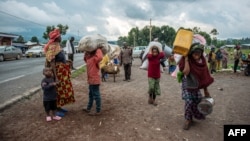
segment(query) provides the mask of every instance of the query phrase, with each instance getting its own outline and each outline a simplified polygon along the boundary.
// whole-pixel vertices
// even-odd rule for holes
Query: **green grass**
[[[80,68],[73,72],[71,75],[72,78],[76,78],[77,77],[86,71],[86,66],[84,66]]]

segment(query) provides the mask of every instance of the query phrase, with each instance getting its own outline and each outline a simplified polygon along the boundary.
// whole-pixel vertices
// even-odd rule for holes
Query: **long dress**
[[[55,74],[57,77],[59,82],[56,87],[57,93],[57,107],[61,107],[67,104],[73,103],[75,102],[74,93],[72,85],[70,78],[71,73],[70,68],[70,64],[66,63],[65,55],[64,54],[61,50],[60,45],[55,43],[56,44],[51,43],[53,44],[49,45],[48,50],[46,53],[46,63],[48,67],[49,65],[54,58],[56,65],[56,74]]]

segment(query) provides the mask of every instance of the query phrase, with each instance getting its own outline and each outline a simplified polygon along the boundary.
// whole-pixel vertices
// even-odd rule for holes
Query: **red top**
[[[101,83],[100,71],[99,64],[103,57],[103,55],[101,49],[97,49],[95,53],[96,54],[91,55],[89,54],[85,54],[84,59],[84,60],[86,63],[87,71],[88,83],[91,85],[96,85]]]
[[[164,54],[165,53],[161,52],[156,56],[151,55],[153,54],[149,54],[147,55],[148,61],[148,77],[157,79],[160,78],[160,59],[164,58]]]

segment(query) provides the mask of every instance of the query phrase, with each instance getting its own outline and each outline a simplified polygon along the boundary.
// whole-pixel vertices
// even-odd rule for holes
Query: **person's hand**
[[[60,81],[59,81],[57,77],[55,79],[55,83],[58,84],[59,84]]]

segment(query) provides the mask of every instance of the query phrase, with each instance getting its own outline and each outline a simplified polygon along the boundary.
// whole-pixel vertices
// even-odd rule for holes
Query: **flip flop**
[[[67,113],[69,111],[67,110],[62,108],[61,107],[60,112]]]
[[[51,116],[47,116],[46,119],[47,122],[53,121],[52,120]]]
[[[60,120],[63,119],[59,116],[53,116],[52,119],[55,120]]]
[[[60,112],[56,112],[56,116],[63,117],[66,115],[64,113],[59,111]]]

